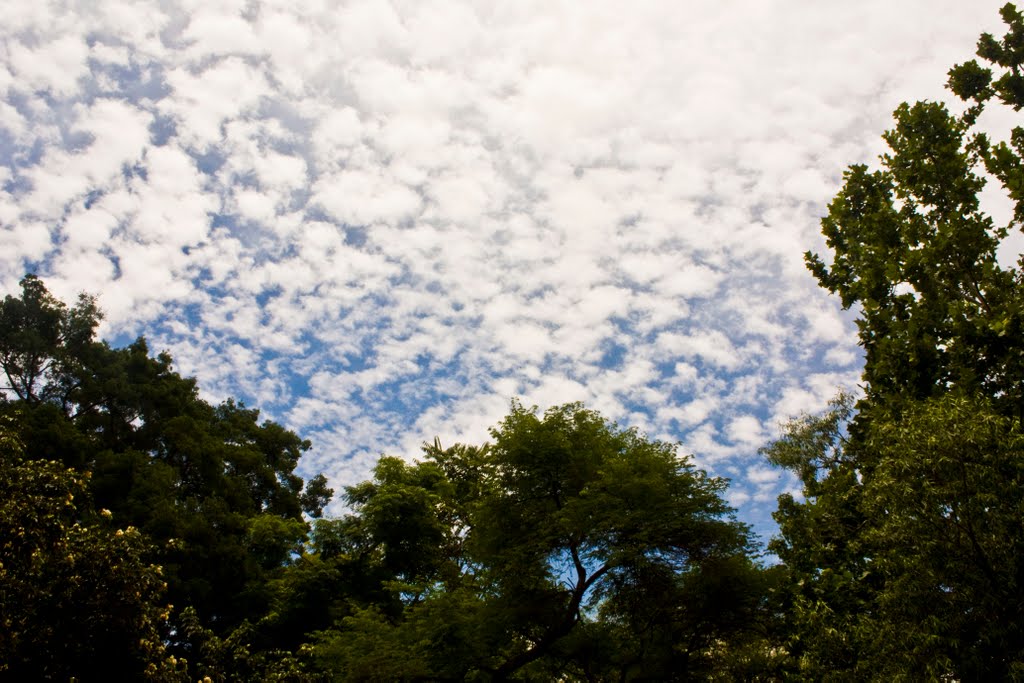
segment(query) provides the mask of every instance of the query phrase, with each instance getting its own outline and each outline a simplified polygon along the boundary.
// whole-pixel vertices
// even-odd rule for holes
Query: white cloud
[[[9,46],[9,66],[20,86],[35,91],[49,91],[56,96],[69,96],[79,89],[79,79],[84,78],[88,71],[86,62],[89,52],[88,47],[81,36],[64,35],[44,44],[32,45],[16,42]]]
[[[38,164],[30,168],[26,174],[34,190],[22,202],[25,209],[56,223],[68,202],[81,200],[90,192],[103,192],[121,186],[124,168],[138,164],[149,141],[148,125],[152,119],[149,114],[123,102],[102,98],[89,106],[77,105],[72,108],[68,123],[74,133],[89,141],[80,149],[70,150],[50,148]]]
[[[413,190],[380,171],[351,170],[320,178],[313,186],[314,200],[336,220],[342,223],[363,226],[378,223],[395,224],[413,219],[419,212],[422,202],[420,196]]]
[[[177,148],[167,147],[150,147],[145,158],[146,179],[134,186],[134,198],[138,211],[132,225],[133,236],[144,242],[161,244],[170,249],[178,249],[201,242],[207,234],[210,221],[210,214],[218,208],[217,201],[203,189],[204,180],[192,158]]]
[[[732,442],[749,447],[756,448],[764,443],[765,439],[765,433],[760,420],[756,417],[752,415],[740,415],[730,420],[726,431],[727,436]]]
[[[700,360],[726,370],[736,370],[743,362],[742,355],[735,347],[725,334],[716,330],[707,331],[702,330],[691,334],[681,334],[670,332],[662,333],[658,338],[658,345],[662,353],[667,357],[674,358],[679,357]]]
[[[50,226],[42,222],[28,221],[21,221],[12,225],[5,225],[0,233],[0,246],[6,254],[17,255],[18,261],[14,264],[12,269],[16,271],[21,267],[23,261],[32,262],[42,260],[52,246],[52,238]]]
[[[184,66],[170,70],[166,75],[166,80],[172,91],[172,96],[161,101],[161,110],[173,116],[179,123],[179,133],[185,145],[203,150],[219,142],[222,137],[222,126],[236,118],[251,115],[263,96],[270,94],[270,87],[264,75],[239,58],[233,56],[216,62],[211,66],[195,73]]]
[[[212,56],[239,55],[256,55],[262,53],[261,42],[251,23],[236,12],[227,13],[205,6],[190,14],[188,25],[180,36],[188,45],[184,53],[196,61],[208,59]]]

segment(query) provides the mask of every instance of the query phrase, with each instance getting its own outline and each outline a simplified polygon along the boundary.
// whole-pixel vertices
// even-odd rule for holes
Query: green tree
[[[883,618],[885,628],[874,633],[875,638],[927,665],[920,673],[937,676],[952,670],[960,680],[1024,679],[1024,485],[1024,439],[1019,420],[999,414],[990,400],[951,394],[914,405],[896,421],[875,425],[866,446],[878,454],[879,462],[866,486],[864,509],[872,523],[865,532],[867,547],[900,549],[879,554],[870,569],[884,577],[874,602]]]
[[[160,567],[147,562],[147,543],[135,527],[117,528],[108,511],[93,513],[88,504],[87,477],[52,461],[24,459],[15,433],[6,423],[0,429],[0,676],[5,680],[178,680],[179,669],[164,646],[169,608],[163,601],[165,585]]]
[[[999,78],[973,60],[950,70],[949,89],[974,104],[957,117],[939,102],[903,104],[895,112],[896,126],[883,136],[892,151],[882,157],[882,168],[874,171],[858,164],[846,171],[844,187],[831,204],[821,226],[832,254],[831,265],[808,251],[807,263],[823,287],[840,296],[843,307],[860,306],[860,341],[866,352],[864,376],[869,400],[888,405],[901,398],[920,399],[955,389],[996,397],[1003,408],[1021,414],[1024,360],[1018,341],[1024,333],[1024,304],[1019,270],[999,267],[997,249],[1010,230],[1020,229],[1024,215],[1024,129],[1017,125],[1010,132],[1009,140],[995,144],[975,124],[993,96],[1017,110],[1024,106],[1024,92],[1017,87],[1024,58],[1021,15],[1008,3],[1001,12],[1010,29],[1001,43],[987,33],[979,41],[978,55],[1005,71]],[[1016,208],[1009,225],[997,226],[980,207],[979,192],[993,176]]]
[[[779,534],[768,546],[780,559],[788,576],[789,604],[787,649],[805,680],[882,680],[876,668],[891,661],[873,652],[866,641],[877,628],[872,607],[880,576],[870,570],[876,551],[868,547],[864,532],[868,519],[863,510],[863,490],[861,468],[847,432],[854,411],[853,400],[849,395],[840,395],[823,415],[797,417],[786,426],[783,437],[762,451],[772,463],[789,468],[799,475],[803,485],[803,501],[783,493],[774,517],[779,524]],[[906,550],[882,548],[882,553]]]
[[[577,403],[553,408],[541,415],[517,405],[492,432],[492,442],[482,447],[429,445],[425,461],[409,464],[394,458],[382,458],[371,481],[347,489],[353,513],[347,520],[348,552],[384,569],[388,600],[355,604],[337,629],[324,631],[313,650],[320,663],[343,680],[424,678],[502,680],[556,676],[592,680],[682,679],[707,670],[728,641],[754,622],[765,597],[760,570],[750,563],[747,532],[720,497],[726,483],[695,469],[672,445],[646,439],[634,430],[623,430]]]
[[[969,105],[960,115],[933,101],[901,105],[895,112],[896,126],[883,136],[890,148],[877,171],[853,165],[822,223],[832,261],[807,253],[807,263],[823,287],[838,295],[845,307],[859,306],[859,337],[865,350],[864,397],[856,404],[843,396],[822,416],[797,419],[765,454],[802,477],[804,500],[782,496],[777,516],[781,535],[772,545],[789,572],[793,630],[789,646],[808,679],[865,680],[999,680],[1024,678],[1024,591],[1021,558],[1020,423],[1024,408],[1024,352],[1021,347],[1024,288],[1020,270],[999,265],[997,248],[1024,217],[1024,128],[1014,126],[1007,141],[995,143],[977,126],[984,109],[1000,102],[1018,112],[1023,105],[1024,19],[1011,4],[1000,11],[1009,29],[1001,41],[986,33],[978,43],[978,54],[991,68],[972,60],[949,71],[949,88]],[[995,179],[1016,209],[1008,225],[998,226],[981,208],[979,192]]]
[[[33,275],[28,275],[21,281],[22,295],[19,299],[9,295],[0,304],[0,363],[8,382],[6,389],[14,392],[20,400],[32,403],[50,400],[66,402],[76,355],[92,342],[93,330],[101,317],[93,297],[82,294],[74,307],[69,308],[50,294],[40,279]]]
[[[294,550],[304,539],[308,526],[302,514],[318,517],[332,493],[321,475],[306,484],[294,471],[309,442],[271,421],[260,421],[260,412],[230,400],[214,407],[200,398],[195,381],[175,373],[169,353],[151,356],[144,338],[117,350],[93,337],[101,316],[92,299],[83,295],[71,310],[50,295],[38,277],[26,276],[20,297],[8,296],[0,304],[0,361],[10,381],[11,400],[0,401],[0,415],[17,415],[16,426],[28,459],[56,460],[82,474],[89,472],[88,489],[94,509],[109,509],[117,519],[138,529],[151,544],[147,557],[163,568],[169,601],[179,610],[192,605],[204,625],[223,637],[245,621],[261,619],[270,604],[269,581],[292,560]]]
[[[999,680],[1024,677],[1024,585],[1024,530],[1020,523],[1024,509],[1024,445],[1019,419],[999,414],[991,400],[952,393],[906,405],[899,419],[875,420],[855,438],[846,434],[853,403],[845,396],[822,416],[802,418],[791,423],[785,437],[765,450],[772,462],[802,471],[805,501],[782,495],[777,514],[781,534],[771,545],[791,576],[793,639],[789,647],[809,679],[865,680],[934,679],[952,676],[960,680]]]

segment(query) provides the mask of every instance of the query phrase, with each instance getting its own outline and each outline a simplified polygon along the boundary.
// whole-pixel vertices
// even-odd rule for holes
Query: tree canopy
[[[88,476],[51,461],[26,460],[16,434],[7,422],[0,424],[0,592],[0,676],[5,680],[98,679],[102,676],[128,680],[142,673],[158,679],[175,671],[162,638],[170,607],[162,602],[166,586],[160,567],[147,562],[148,545],[136,527],[115,528],[109,510],[90,511],[88,503]]]
[[[318,517],[331,494],[322,475],[305,484],[293,471],[308,442],[271,421],[259,422],[259,412],[230,400],[216,407],[201,399],[194,380],[177,375],[166,352],[152,358],[144,338],[118,350],[93,338],[101,315],[92,298],[84,295],[70,308],[50,295],[40,279],[30,275],[23,278],[21,297],[9,295],[0,304],[0,361],[11,395],[0,401],[0,415],[11,438],[20,444],[17,458],[7,455],[11,490],[19,493],[4,513],[11,524],[22,511],[49,504],[32,515],[66,543],[77,547],[69,556],[104,558],[104,549],[117,548],[124,561],[140,564],[132,579],[116,579],[117,563],[82,579],[88,587],[106,579],[109,590],[96,592],[96,599],[116,605],[115,585],[177,605],[158,641],[166,640],[176,652],[184,651],[173,625],[184,607],[191,606],[201,623],[220,635],[263,614],[269,599],[265,583],[288,564],[308,527],[302,513]],[[51,589],[74,585],[44,578],[61,566],[46,559],[56,541],[30,536],[41,580]],[[91,604],[78,593],[59,604],[68,609],[62,619],[89,625]],[[101,512],[123,531],[115,542],[96,535],[90,523]],[[152,591],[142,567],[158,567],[166,590]],[[5,585],[17,594],[30,587],[7,573]],[[72,510],[65,508],[58,488],[78,497]],[[44,492],[31,497],[28,482],[38,482]],[[72,566],[93,572],[83,558]],[[96,541],[88,556],[80,547]],[[36,624],[36,638],[48,633]],[[125,631],[117,637],[138,640]]]
[[[376,670],[382,678],[479,678],[489,680],[560,675],[591,680],[682,679],[712,670],[727,642],[750,637],[764,596],[762,577],[750,560],[747,534],[720,497],[726,483],[696,470],[669,444],[647,440],[633,430],[622,430],[577,403],[556,407],[542,414],[514,403],[512,411],[491,433],[492,441],[482,447],[427,445],[424,460],[411,465],[390,457],[380,460],[373,480],[346,490],[354,512],[346,521],[352,552],[373,556],[391,579],[389,601],[360,608],[344,619],[340,631],[323,636],[314,651],[327,667],[346,679],[360,679]]]
[[[840,397],[826,414],[792,422],[783,438],[764,449],[769,459],[798,473],[803,483],[804,501],[783,495],[777,515],[781,534],[772,546],[790,573],[792,631],[788,646],[808,679],[1002,680],[1024,678],[1024,584],[1021,476],[1021,418],[1024,413],[1021,270],[1000,265],[998,248],[1024,217],[1022,183],[1024,129],[1016,125],[1004,141],[996,142],[978,124],[986,108],[1003,105],[1018,111],[1024,104],[1024,17],[1009,3],[1000,12],[1009,29],[1001,40],[984,33],[977,54],[989,67],[972,60],[950,70],[948,88],[966,102],[960,115],[935,101],[901,105],[895,113],[896,126],[883,136],[890,148],[877,170],[853,165],[821,224],[832,259],[808,253],[806,262],[823,287],[838,295],[845,307],[859,307],[859,338],[865,350],[863,398]],[[1015,209],[1008,225],[997,225],[984,210],[978,193],[995,180]]]

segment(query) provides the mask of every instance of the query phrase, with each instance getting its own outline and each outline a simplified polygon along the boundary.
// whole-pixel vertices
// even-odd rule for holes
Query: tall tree
[[[0,402],[0,415],[17,415],[16,426],[28,459],[57,460],[80,473],[89,473],[89,494],[95,509],[110,509],[118,523],[134,526],[153,543],[148,558],[163,567],[170,601],[180,609],[192,604],[204,625],[223,635],[244,620],[260,618],[269,603],[267,581],[287,563],[308,529],[302,514],[318,517],[332,494],[321,475],[305,484],[293,470],[310,443],[271,421],[260,421],[259,412],[231,400],[214,407],[200,398],[195,381],[175,373],[168,353],[152,356],[143,338],[119,350],[94,339],[100,314],[92,298],[83,295],[72,309],[50,295],[38,277],[23,278],[21,297],[8,296],[0,305],[0,361],[10,382],[11,400]]]
[[[971,104],[962,115],[952,115],[941,102],[902,104],[895,112],[896,126],[882,136],[892,150],[881,158],[881,169],[871,171],[864,165],[853,165],[846,173],[844,187],[832,202],[821,226],[832,254],[831,265],[808,251],[807,263],[823,287],[839,295],[844,307],[860,306],[860,340],[866,352],[864,376],[868,398],[890,403],[899,398],[922,399],[955,389],[997,397],[1006,410],[1022,413],[1024,360],[1018,341],[1024,333],[1024,301],[1020,271],[999,266],[997,250],[1010,231],[1024,226],[1024,129],[1015,125],[1007,140],[996,144],[975,124],[993,97],[1017,111],[1024,105],[1022,17],[1010,3],[1000,11],[1009,29],[1002,42],[985,33],[979,41],[977,54],[1004,72],[997,78],[974,60],[951,69],[948,88]],[[994,177],[1016,209],[1008,225],[998,225],[981,209],[979,192]]]
[[[864,398],[855,405],[843,397],[823,416],[794,421],[784,438],[765,449],[769,459],[798,473],[804,483],[804,501],[783,495],[777,515],[781,534],[773,546],[791,575],[795,632],[790,646],[810,678],[999,680],[1024,677],[1024,582],[1020,438],[1024,399],[1024,283],[1019,269],[1000,266],[998,249],[1011,230],[1020,229],[1024,213],[1024,128],[1014,126],[1007,141],[995,143],[978,126],[983,111],[999,102],[1018,112],[1024,104],[1024,17],[1009,3],[1000,12],[1009,29],[1001,41],[985,33],[978,44],[978,56],[993,66],[984,68],[975,60],[952,68],[948,87],[969,104],[958,116],[936,101],[901,105],[895,112],[896,126],[883,136],[890,148],[877,170],[852,165],[821,226],[832,254],[830,262],[809,252],[806,262],[823,287],[839,295],[845,307],[858,306],[860,341],[865,350]],[[979,192],[995,179],[1015,208],[1009,224],[997,225],[982,209]]]

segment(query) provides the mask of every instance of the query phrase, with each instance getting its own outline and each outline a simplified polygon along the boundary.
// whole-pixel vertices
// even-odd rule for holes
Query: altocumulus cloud
[[[817,222],[848,163],[870,161],[881,151],[879,137],[898,101],[942,97],[943,74],[955,62],[970,57],[978,32],[996,29],[998,1],[866,0],[857,3],[733,0],[717,3],[366,1],[13,2],[0,29],[0,285],[10,293],[25,270],[38,271],[59,296],[96,291],[108,315],[102,334],[119,342],[144,333],[215,399],[237,395],[315,441],[303,469],[328,472],[335,487],[363,478],[380,451],[413,455],[423,439],[482,441],[514,396],[544,406],[577,399],[654,437],[677,441],[703,466],[733,479],[731,498],[744,518],[769,533],[774,496],[793,482],[763,465],[756,450],[790,414],[821,408],[838,387],[856,384],[860,362],[851,318],[817,288],[802,266],[802,251],[822,248]]]

